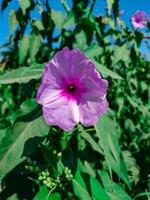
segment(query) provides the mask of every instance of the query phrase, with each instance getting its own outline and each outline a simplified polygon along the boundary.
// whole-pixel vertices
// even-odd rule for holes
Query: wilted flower
[[[38,90],[36,100],[37,98],[37,102],[43,106],[43,114],[46,121],[48,125],[56,125],[61,128],[67,131],[71,130],[76,124],[80,122],[86,126],[90,126],[96,124],[98,120],[99,116],[106,112],[108,105],[106,98],[106,94],[108,85],[107,81],[101,78],[100,74],[96,71],[95,66],[83,53],[76,49],[70,50],[67,47],[60,51],[56,54],[52,60],[45,64],[45,68],[42,79],[42,82]]]
[[[132,17],[131,19],[132,23],[132,25],[136,28],[144,28],[146,26],[149,19],[148,15],[143,11],[136,11]]]

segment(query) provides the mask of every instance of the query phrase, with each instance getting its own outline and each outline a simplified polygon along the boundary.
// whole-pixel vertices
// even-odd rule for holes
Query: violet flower
[[[66,131],[72,130],[76,124],[80,122],[86,126],[90,126],[96,124],[99,118],[102,114],[106,112],[108,105],[106,98],[106,94],[108,86],[107,80],[102,79],[91,60],[87,57],[80,51],[76,49],[70,50],[67,47],[57,53],[52,60],[45,64],[45,67],[42,79],[42,82],[38,90],[36,98],[37,102],[42,105],[43,113],[44,118],[48,125],[56,125]]]
[[[134,28],[144,28],[146,26],[149,19],[148,15],[143,11],[136,11],[133,15],[131,19],[132,24]]]

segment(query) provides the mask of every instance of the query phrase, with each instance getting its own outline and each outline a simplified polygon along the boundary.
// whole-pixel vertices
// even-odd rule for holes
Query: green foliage
[[[119,15],[119,1],[107,0],[107,8],[105,14],[96,16],[92,13],[95,1],[84,0],[72,0],[72,9],[65,0],[60,1],[64,9],[64,12],[56,10],[52,7],[50,1],[45,0],[41,1],[22,0],[18,0],[18,8],[14,8],[9,11],[9,28],[10,32],[7,43],[1,47],[0,79],[0,178],[1,184],[0,199],[5,200],[14,200],[29,199],[40,200],[44,199],[49,200],[126,200],[133,200],[131,199],[144,200],[150,198],[150,157],[149,159],[150,131],[149,127],[150,121],[150,91],[149,87],[150,73],[150,62],[145,59],[140,51],[140,46],[144,38],[144,34],[138,30],[133,30],[125,25]],[[97,124],[93,127],[88,128],[79,124],[70,132],[66,132],[55,126],[51,126],[46,125],[42,116],[42,110],[35,101],[36,92],[42,77],[44,63],[51,59],[56,52],[66,46],[70,48],[78,48],[82,51],[92,60],[100,74],[109,81],[108,98],[110,109],[105,115],[101,116]],[[4,12],[6,8],[9,9],[9,4],[12,0],[2,0],[1,5],[1,11]],[[33,19],[31,15],[37,12],[38,17]]]

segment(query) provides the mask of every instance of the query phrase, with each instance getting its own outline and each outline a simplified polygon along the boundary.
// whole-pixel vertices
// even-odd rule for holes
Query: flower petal
[[[47,124],[52,125],[56,125],[66,131],[69,131],[73,129],[77,122],[78,124],[79,120],[79,109],[75,101],[72,101],[72,100],[68,102],[69,101],[65,98],[61,96],[54,101],[44,105],[43,107],[43,111],[44,117],[47,123]]]
[[[51,102],[56,100],[60,95],[61,91],[56,89],[50,89],[52,88],[48,85],[46,85],[42,84],[39,88],[36,96],[36,99],[39,104],[44,105]]]
[[[94,101],[94,97],[93,96],[93,101],[89,101],[82,103],[79,105],[80,115],[80,120],[83,125],[87,126],[91,126],[96,124],[99,118],[99,116],[100,116],[106,112],[108,107],[108,103],[106,99],[106,97],[101,98],[98,102],[98,100],[96,96]]]

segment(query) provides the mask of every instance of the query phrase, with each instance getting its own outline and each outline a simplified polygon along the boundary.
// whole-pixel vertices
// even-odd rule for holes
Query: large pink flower
[[[132,23],[132,25],[136,28],[144,28],[146,26],[149,19],[148,15],[143,11],[136,11],[132,17],[131,19]]]
[[[76,49],[70,50],[67,47],[60,51],[56,54],[52,60],[45,64],[45,68],[42,79],[42,82],[38,90],[36,100],[37,98],[37,102],[43,106],[43,114],[47,124],[52,125],[56,125],[61,128],[67,131],[73,129],[76,124],[80,122],[86,126],[90,126],[96,124],[98,120],[99,116],[106,112],[108,105],[106,98],[106,95],[108,84],[106,80],[102,79],[100,75],[95,68],[95,65],[91,62],[89,58],[84,55],[83,53]]]

